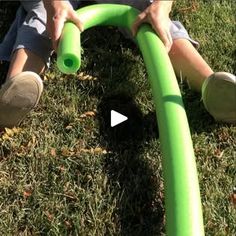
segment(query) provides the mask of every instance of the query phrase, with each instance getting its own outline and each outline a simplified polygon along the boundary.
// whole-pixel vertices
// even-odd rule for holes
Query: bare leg
[[[13,55],[7,77],[6,81],[0,90],[0,129],[7,127],[13,127],[18,125],[34,107],[38,104],[43,88],[43,84],[41,79],[39,75],[44,69],[45,65],[42,59],[33,53],[26,49],[18,49]]]
[[[198,52],[197,51],[191,43],[191,42],[185,39],[177,39],[173,41],[173,44],[169,54],[170,59],[174,68],[177,77],[183,76],[184,81],[185,79],[188,83],[191,89],[200,92],[203,84],[204,80],[212,74],[213,74],[213,71]]]
[[[38,74],[42,73],[44,71],[45,65],[44,61],[38,56],[30,51],[26,49],[20,49],[16,51],[15,52],[12,57],[8,73],[6,79],[9,79],[20,73],[24,71],[30,71],[34,72]]]
[[[232,74],[224,72],[219,72],[213,73],[212,69],[209,66],[189,41],[185,39],[177,39],[179,40],[174,40],[173,45],[169,54],[169,55],[177,77],[182,77],[187,81],[191,88],[197,91],[202,92],[202,97],[204,105],[207,111],[213,116],[215,120],[220,121],[231,123],[236,123],[236,111],[235,107],[236,95],[236,77]]]

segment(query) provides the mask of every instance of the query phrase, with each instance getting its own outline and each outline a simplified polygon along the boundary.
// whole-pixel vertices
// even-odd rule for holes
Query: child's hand
[[[170,13],[173,1],[168,1],[154,0],[152,4],[148,7],[141,13],[138,16],[136,20],[133,25],[132,30],[134,36],[137,32],[138,28],[142,23],[146,22],[150,23],[152,27],[159,36],[162,41],[164,44],[168,52],[169,52],[170,49],[172,45],[172,39],[170,33],[170,27],[171,21],[169,17],[169,13]]]
[[[44,0],[44,5],[47,12],[47,23],[46,28],[48,33],[52,40],[54,50],[56,50],[58,45],[58,41],[61,35],[64,24],[68,20],[73,22],[79,29],[81,31],[83,31],[83,25],[73,8],[71,4],[68,1]]]

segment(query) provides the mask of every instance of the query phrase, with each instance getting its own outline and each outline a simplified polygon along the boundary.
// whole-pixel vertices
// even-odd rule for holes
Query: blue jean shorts
[[[12,53],[16,50],[24,48],[31,51],[40,57],[45,61],[45,64],[48,64],[50,56],[52,53],[52,46],[51,41],[48,36],[46,30],[46,11],[43,4],[42,0],[36,0],[32,1],[21,1],[21,5],[16,13],[16,17],[9,30],[0,45],[0,60],[10,61]],[[172,38],[173,40],[181,38],[190,40],[194,46],[198,45],[198,43],[190,38],[186,30],[180,22],[176,21],[172,21],[172,24],[170,29]],[[109,0],[98,0],[95,2],[102,3],[109,3],[126,4],[134,7],[142,11],[150,4],[151,4],[151,0],[119,0],[115,1]],[[79,0],[69,0],[75,10],[79,7]]]

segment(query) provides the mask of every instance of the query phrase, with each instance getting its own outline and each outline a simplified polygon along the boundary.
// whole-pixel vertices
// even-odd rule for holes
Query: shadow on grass
[[[78,81],[78,88],[82,90],[90,96],[95,97],[99,100],[98,108],[99,136],[101,146],[105,146],[109,153],[105,159],[104,169],[109,179],[109,184],[114,187],[113,189],[119,200],[117,207],[113,214],[117,227],[121,231],[121,235],[161,235],[164,225],[163,221],[164,217],[163,203],[163,199],[159,197],[161,181],[155,174],[147,160],[143,155],[146,147],[150,140],[159,137],[155,112],[153,111],[145,115],[141,111],[140,106],[136,104],[135,99],[140,88],[133,80],[135,76],[131,71],[137,71],[136,58],[126,54],[122,54],[122,46],[135,49],[136,46],[131,42],[124,39],[116,30],[112,29],[99,28],[99,31],[92,29],[88,35],[84,34],[83,38],[84,51],[93,58],[92,62],[85,57],[83,63],[84,70],[90,73],[96,72],[95,76],[99,77],[98,81],[92,85],[85,81],[82,83]],[[128,117],[128,120],[112,128],[110,126],[110,113],[112,109]],[[112,41],[110,36],[112,32]]]
[[[217,123],[214,119],[206,110],[201,99],[200,94],[191,90],[185,85],[182,89],[182,96],[186,113],[189,122],[189,126],[191,133],[201,134],[202,133],[209,132],[214,132],[215,128],[216,130],[219,125],[222,125]]]
[[[121,199],[118,205],[117,213],[122,235],[160,235],[163,230],[163,210],[160,199],[157,200],[156,193],[160,187],[160,181],[154,181],[154,174],[149,165],[141,156],[143,149],[143,143],[159,135],[155,132],[150,132],[150,130],[157,130],[154,113],[144,116],[139,108],[134,101],[132,97],[126,94],[119,93],[115,95],[104,96],[101,101],[98,107],[101,142],[106,144],[107,147],[111,152],[105,160],[105,170],[108,174],[111,185],[118,182],[120,188],[117,194],[121,194]],[[110,111],[112,109],[121,113],[128,117],[127,121],[112,128],[110,126]],[[151,128],[149,124],[153,124]]]

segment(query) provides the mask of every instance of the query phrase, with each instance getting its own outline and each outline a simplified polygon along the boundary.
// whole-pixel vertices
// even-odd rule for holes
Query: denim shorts
[[[40,57],[45,61],[45,64],[48,64],[50,56],[52,52],[52,46],[51,41],[48,36],[46,30],[46,11],[43,4],[42,0],[37,0],[33,1],[21,1],[21,5],[17,11],[15,19],[0,45],[0,60],[10,61],[12,53],[16,50],[23,48],[27,49],[31,51]],[[195,41],[189,37],[188,33],[181,23],[177,21],[173,21],[170,29],[172,38],[173,40],[181,38],[191,41],[193,45],[197,46],[198,42]],[[134,7],[142,11],[152,2],[149,0],[119,0],[115,1],[109,0],[99,0],[95,2],[102,3],[109,3],[126,4]],[[70,0],[71,3],[74,9],[78,9],[80,0]]]

